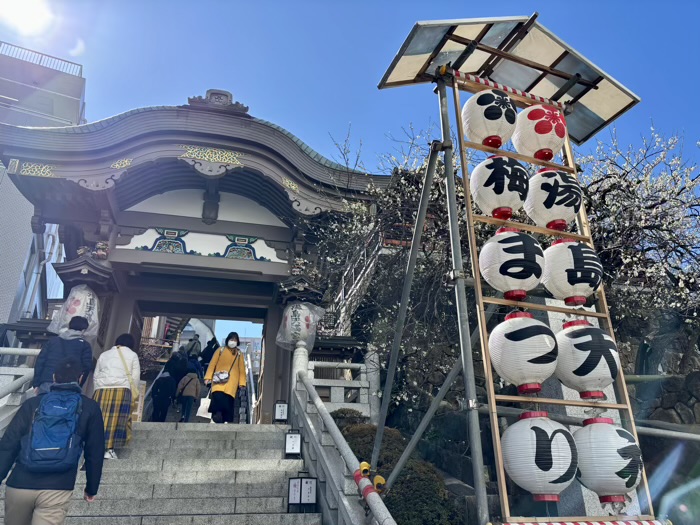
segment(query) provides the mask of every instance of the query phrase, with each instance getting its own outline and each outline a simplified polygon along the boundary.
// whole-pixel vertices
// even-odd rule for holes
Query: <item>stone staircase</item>
[[[284,425],[218,425],[199,423],[135,423],[133,441],[126,450],[117,451],[120,459],[105,461],[101,485],[96,502],[89,504],[82,500],[84,473],[79,473],[73,500],[68,514],[66,525],[321,525],[321,514],[287,514],[287,498],[288,478],[297,476],[304,468],[304,460],[284,459],[284,436],[289,427]]]

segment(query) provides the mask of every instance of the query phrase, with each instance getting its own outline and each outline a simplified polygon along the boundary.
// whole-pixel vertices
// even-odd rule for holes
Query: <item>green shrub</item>
[[[395,520],[402,525],[454,525],[461,522],[456,515],[443,481],[437,470],[428,462],[418,459],[414,453],[404,468],[385,499],[385,503]],[[408,443],[398,430],[391,428],[385,428],[378,464],[375,468],[387,479]],[[360,461],[370,461],[376,432],[376,426],[364,424],[346,426],[343,433],[349,445]]]
[[[330,413],[340,430],[342,431],[347,427],[351,425],[356,425],[366,423],[368,418],[358,411],[353,409],[343,408]]]

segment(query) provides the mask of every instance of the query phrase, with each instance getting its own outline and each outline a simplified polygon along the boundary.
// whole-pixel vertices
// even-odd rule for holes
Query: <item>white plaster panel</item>
[[[224,235],[215,235],[200,233],[190,233],[181,239],[185,242],[187,250],[199,252],[202,256],[206,256],[211,253],[218,253],[223,254],[231,242]],[[121,247],[117,247],[117,249],[135,249],[145,246],[152,248],[156,239],[160,236],[155,229],[149,229],[144,233],[133,237],[128,245]],[[273,262],[286,263],[287,261],[280,259],[276,254],[275,250],[267,245],[262,239],[258,239],[252,245],[258,258],[263,257]]]
[[[153,196],[125,210],[188,217],[201,218],[203,202],[203,191],[194,189],[172,191]],[[261,205],[252,200],[236,194],[222,192],[220,196],[219,213],[218,220],[223,221],[241,222],[273,226],[286,226],[276,215]]]

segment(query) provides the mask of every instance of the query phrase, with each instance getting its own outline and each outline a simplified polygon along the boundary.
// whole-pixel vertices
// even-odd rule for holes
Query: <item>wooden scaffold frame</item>
[[[490,304],[596,318],[605,332],[615,339],[610,318],[604,287],[600,286],[594,297],[595,311],[497,298],[484,296],[479,266],[475,227],[476,223],[513,227],[521,230],[557,238],[571,239],[584,242],[595,248],[585,207],[581,206],[576,219],[577,233],[564,232],[509,220],[503,220],[474,213],[469,185],[468,150],[476,150],[487,153],[500,155],[572,174],[577,177],[577,169],[567,128],[563,152],[564,165],[544,161],[509,151],[489,147],[465,140],[461,114],[460,91],[478,92],[495,86],[507,92],[516,105],[523,107],[544,103],[564,110],[563,104],[501,85],[493,86],[491,81],[442,67],[439,73],[452,87],[466,210],[471,267],[473,275],[481,349],[485,377],[502,519],[507,522],[550,523],[554,521],[600,521],[655,520],[646,472],[642,467],[642,482],[636,490],[641,509],[648,508],[648,514],[633,516],[608,516],[518,517],[511,514],[502,454],[497,409],[498,403],[536,403],[546,405],[558,405],[615,410],[619,412],[622,427],[629,431],[639,443],[622,367],[613,385],[618,402],[599,403],[592,401],[497,395],[494,390],[493,375],[488,346],[489,336],[485,304]]]

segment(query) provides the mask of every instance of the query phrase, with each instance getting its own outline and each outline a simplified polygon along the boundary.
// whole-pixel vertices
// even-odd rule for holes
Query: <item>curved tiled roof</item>
[[[112,116],[96,121],[80,125],[61,127],[44,127],[16,126],[20,128],[34,129],[59,133],[90,133],[104,128],[114,123],[122,120],[134,114],[153,111],[166,110],[176,110],[189,109],[188,106],[148,106],[150,107],[137,108]],[[271,128],[280,132],[289,138],[307,155],[312,159],[320,164],[333,170],[349,172],[360,175],[364,175],[367,173],[361,171],[349,168],[331,160],[316,151],[295,135],[286,129],[269,121],[246,115],[251,120]]]

